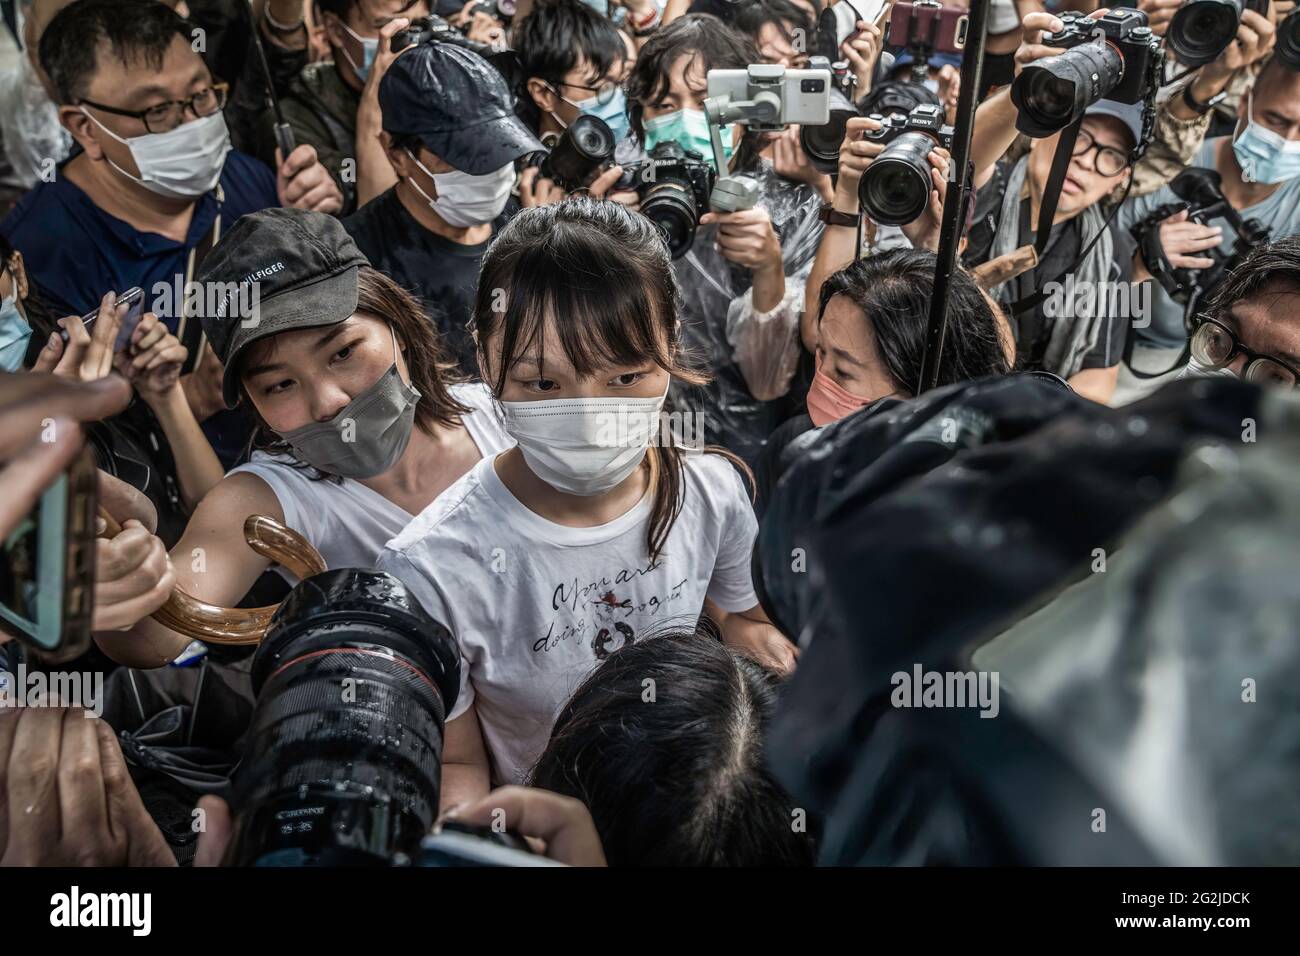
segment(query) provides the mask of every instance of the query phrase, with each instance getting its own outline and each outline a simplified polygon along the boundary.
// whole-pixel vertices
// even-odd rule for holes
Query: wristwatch
[[[1182,90],[1182,100],[1187,107],[1199,115],[1206,115],[1227,97],[1226,89],[1211,97],[1205,104],[1196,100],[1192,92],[1193,83],[1188,83]]]
[[[823,202],[819,211],[819,220],[827,225],[854,227],[858,226],[860,221],[860,214],[851,214],[840,211],[834,208],[832,203]]]

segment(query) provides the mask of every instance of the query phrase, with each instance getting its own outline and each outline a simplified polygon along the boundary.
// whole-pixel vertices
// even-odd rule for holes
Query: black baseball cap
[[[357,267],[370,265],[337,218],[317,212],[287,208],[270,208],[242,216],[205,257],[194,278],[206,290],[216,290],[211,302],[198,310],[203,330],[217,357],[224,363],[223,394],[227,407],[234,407],[239,397],[237,358],[254,341],[289,330],[332,325],[346,320],[355,312],[358,302]]]
[[[403,51],[389,66],[380,83],[379,94],[383,129],[393,135],[415,135],[427,149],[460,171],[477,176],[492,172],[526,155],[542,150],[543,145],[514,112],[514,98],[504,78],[497,69],[477,54],[448,42],[426,42]]]

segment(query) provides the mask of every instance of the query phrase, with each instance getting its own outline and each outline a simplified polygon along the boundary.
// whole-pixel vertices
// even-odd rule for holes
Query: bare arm
[[[1106,368],[1085,369],[1078,372],[1067,381],[1078,394],[1100,404],[1108,404],[1117,386],[1119,365]]]
[[[397,184],[397,177],[385,153],[379,137],[382,127],[382,115],[379,104],[378,94],[380,83],[389,66],[397,56],[391,50],[391,38],[395,33],[409,25],[409,18],[398,17],[383,26],[380,31],[379,48],[359,101],[356,122],[355,142],[356,158],[356,203],[358,208]]]
[[[447,723],[445,728],[440,803],[440,813],[452,807],[478,800],[490,791],[489,761],[475,707],[472,703],[463,714]]]
[[[225,477],[199,504],[182,537],[170,553],[177,586],[194,597],[211,604],[226,606],[237,604],[270,563],[248,547],[243,536],[243,521],[251,514],[265,514],[283,523],[283,511],[272,489],[256,475],[242,473]],[[175,658],[191,640],[147,617],[128,630],[96,632],[95,639],[103,651],[122,665],[145,668],[161,666]]]
[[[798,655],[798,649],[772,623],[759,604],[740,612],[724,612],[710,600],[705,599],[704,612],[717,623],[721,631],[724,644],[779,674],[787,675],[793,672]]]

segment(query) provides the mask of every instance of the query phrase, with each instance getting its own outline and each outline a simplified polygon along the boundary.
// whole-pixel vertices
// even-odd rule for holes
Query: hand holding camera
[[[1222,241],[1222,227],[1189,221],[1188,210],[1185,209],[1162,222],[1159,232],[1160,241],[1166,257],[1174,268],[1207,269],[1214,265],[1213,259],[1194,254],[1218,247]]]
[[[1252,9],[1246,9],[1242,13],[1235,37],[1235,41],[1228,44],[1216,59],[1202,67],[1194,85],[1213,89],[1202,99],[1199,95],[1197,99],[1203,102],[1223,88],[1235,73],[1261,59],[1272,50],[1277,39],[1277,28],[1265,15]]]
[[[876,116],[850,118],[846,125],[846,133],[840,150],[839,172],[836,184],[834,205],[837,210],[851,214],[859,211],[858,187],[861,177],[871,163],[885,149],[885,144],[865,135],[876,133],[882,129],[881,117]]]
[[[1136,8],[1148,15],[1150,27],[1155,34],[1163,37],[1179,8],[1183,6],[1186,0],[1139,0]]]

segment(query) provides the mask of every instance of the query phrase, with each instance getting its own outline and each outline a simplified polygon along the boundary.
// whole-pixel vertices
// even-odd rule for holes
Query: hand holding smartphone
[[[144,293],[140,287],[134,287],[117,296],[115,308],[119,324],[113,347],[115,353],[124,351],[129,345],[133,334],[144,313]],[[81,317],[81,323],[87,332],[91,333],[96,323],[104,312],[103,306]],[[65,345],[69,342],[69,333],[67,329],[60,329],[60,335]]]

